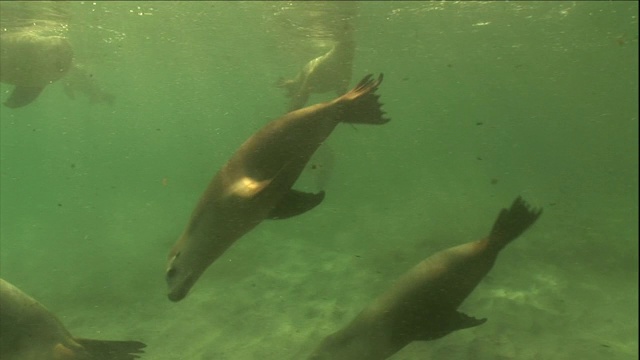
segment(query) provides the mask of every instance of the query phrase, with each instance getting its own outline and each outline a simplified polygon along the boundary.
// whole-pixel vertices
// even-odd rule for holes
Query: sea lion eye
[[[171,268],[167,271],[166,276],[169,278],[171,278],[175,276],[177,272],[176,268],[173,267]]]

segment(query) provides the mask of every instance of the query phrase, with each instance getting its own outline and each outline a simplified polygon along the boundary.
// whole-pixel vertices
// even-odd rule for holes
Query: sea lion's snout
[[[180,261],[179,258],[180,252],[177,252],[170,260],[165,274],[165,278],[168,286],[168,299],[174,302],[177,302],[185,298],[191,288],[199,276],[195,275],[194,271],[189,266],[185,267],[184,262]]]
[[[169,288],[168,297],[172,302],[177,302],[183,299],[187,294],[189,290],[190,286],[185,286],[185,282],[179,280],[179,271],[174,267],[170,267],[166,273],[166,280]]]
[[[173,302],[177,302],[181,300],[186,296],[187,292],[185,291],[183,292],[178,292],[180,293],[174,292],[169,292],[168,295],[169,300]]]

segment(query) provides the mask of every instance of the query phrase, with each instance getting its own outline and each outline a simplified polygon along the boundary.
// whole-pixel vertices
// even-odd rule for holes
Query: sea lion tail
[[[141,358],[139,354],[145,353],[142,349],[147,345],[137,341],[123,341],[101,340],[75,338],[74,340],[81,345],[89,355],[88,359],[93,360],[129,360]]]
[[[499,250],[518,237],[534,223],[542,213],[542,209],[532,209],[521,197],[517,197],[514,201],[509,209],[502,209],[499,214],[494,224],[488,239],[489,246],[493,247]]]
[[[375,92],[383,79],[383,73],[376,80],[372,79],[373,74],[368,74],[351,90],[334,101],[343,104],[343,110],[339,117],[339,121],[347,123],[360,124],[385,124],[391,120],[382,116],[385,114],[381,109],[382,105],[379,101],[379,96]]]

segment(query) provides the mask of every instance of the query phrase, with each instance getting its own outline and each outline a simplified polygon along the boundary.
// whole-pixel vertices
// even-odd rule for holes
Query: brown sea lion
[[[168,297],[173,301],[181,300],[209,265],[219,257],[237,240],[265,219],[286,218],[306,212],[320,203],[324,196],[324,192],[313,194],[305,193],[291,189],[315,151],[339,123],[384,124],[389,121],[383,114],[375,92],[382,80],[382,75],[375,81],[368,75],[351,91],[332,101],[318,104],[291,112],[267,124],[247,140],[214,177],[205,191],[195,209],[184,232],[170,252],[166,275],[169,290]]]
[[[13,285],[0,278],[0,359],[5,360],[124,360],[137,359],[146,345],[137,341],[117,341],[84,339],[73,337],[54,314],[48,311],[45,307]]]
[[[429,257],[399,278],[392,287],[361,312],[352,322],[342,329],[326,337],[312,353],[308,360],[381,360],[386,359],[413,341],[437,339],[457,330],[476,326],[484,323],[487,319],[475,319],[456,310],[490,270],[494,263],[500,250],[520,235],[536,221],[542,211],[530,208],[519,196],[512,204],[510,209],[502,209],[488,237],[441,251]]]
[[[294,79],[288,80],[281,79],[277,85],[287,90],[287,97],[291,98],[289,110],[291,111],[303,107],[312,93],[323,93],[331,91],[335,91],[338,95],[342,95],[347,91],[352,75],[352,71],[355,48],[355,43],[351,35],[343,35],[333,46],[327,53],[312,60],[307,63]]]
[[[35,30],[24,29],[19,31],[5,32],[0,35],[0,81],[7,84],[16,85],[9,98],[4,102],[5,106],[12,108],[22,107],[34,101],[47,85],[62,78],[71,67],[73,56],[73,50],[67,39],[61,36],[46,36]]]

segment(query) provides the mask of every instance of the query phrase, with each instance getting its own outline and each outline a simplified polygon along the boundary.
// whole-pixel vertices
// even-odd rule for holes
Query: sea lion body
[[[491,269],[500,250],[517,237],[536,221],[542,211],[529,209],[525,202],[518,198],[514,202],[509,210],[503,208],[489,236],[480,240],[464,244],[441,251],[424,260],[399,278],[394,285],[360,313],[352,322],[342,329],[326,337],[312,353],[308,360],[383,360],[394,354],[412,341],[437,339],[457,330],[475,326],[485,323],[486,319],[476,319],[456,311],[459,306]]]
[[[71,67],[73,58],[73,50],[67,39],[61,36],[53,35],[43,35],[38,31],[27,29],[17,31],[7,32],[0,34],[0,82],[15,85],[15,89],[5,103],[6,107],[15,108],[24,106],[35,100],[45,87],[63,77]]]
[[[281,80],[278,86],[287,89],[287,96],[291,98],[290,111],[303,107],[312,93],[322,93],[334,91],[339,95],[343,94],[347,91],[352,75],[352,71],[355,48],[355,41],[349,36],[341,40],[336,42],[328,52],[308,62],[293,80]]]
[[[94,340],[74,338],[58,319],[55,315],[48,311],[45,307],[13,285],[0,278],[0,359],[5,360],[127,360],[139,358],[137,354],[141,353],[145,344],[135,341],[112,341]]]
[[[198,203],[184,232],[170,253],[166,276],[169,289],[169,299],[173,301],[181,300],[208,266],[220,256],[238,239],[267,218],[286,218],[306,212],[322,201],[324,193],[308,194],[291,189],[314,152],[340,122],[375,124],[384,124],[389,120],[384,118],[375,91],[382,80],[382,75],[376,80],[371,80],[369,74],[352,91],[332,101],[311,106],[291,112],[269,123],[248,139],[213,178]]]

